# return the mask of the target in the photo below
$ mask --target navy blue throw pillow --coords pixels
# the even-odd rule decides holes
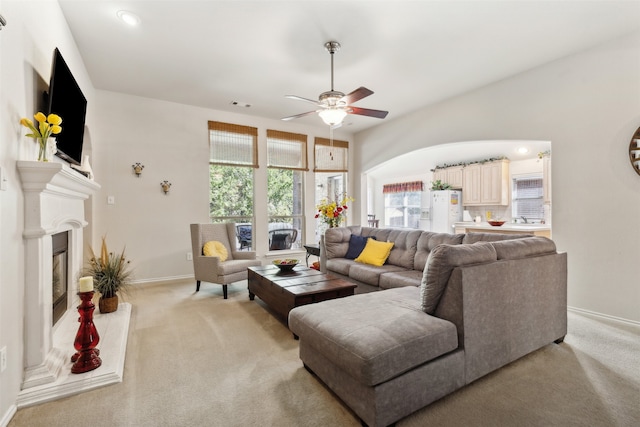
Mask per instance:
[[[367,241],[369,237],[359,236],[357,235],[351,235],[349,243],[349,247],[345,256],[345,258],[350,259],[354,259],[358,257],[363,250],[366,245]],[[376,239],[373,235],[369,238]]]

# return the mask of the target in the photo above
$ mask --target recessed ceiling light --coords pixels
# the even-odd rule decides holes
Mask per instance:
[[[523,154],[525,154],[529,152],[529,149],[526,147],[521,147],[517,149],[518,153]]]
[[[134,26],[138,25],[141,21],[139,17],[135,14],[129,11],[123,10],[119,10],[117,13],[118,18],[120,19],[129,25]]]

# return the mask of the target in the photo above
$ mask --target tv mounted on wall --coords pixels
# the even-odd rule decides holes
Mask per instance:
[[[80,165],[82,160],[82,152],[87,101],[59,50],[56,48],[53,55],[48,101],[48,113],[58,114],[62,119],[62,132],[56,135],[57,149],[57,156],[73,164]]]

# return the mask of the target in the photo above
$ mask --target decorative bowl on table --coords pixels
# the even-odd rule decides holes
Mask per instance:
[[[278,259],[273,261],[273,264],[278,267],[281,271],[292,271],[294,267],[298,264],[299,260],[297,259]]]
[[[488,223],[492,226],[501,226],[507,221],[501,220],[488,220]]]

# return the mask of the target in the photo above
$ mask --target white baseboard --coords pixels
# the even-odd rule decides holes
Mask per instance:
[[[142,285],[155,284],[178,281],[191,280],[196,281],[193,274],[188,275],[172,276],[152,278],[136,280],[130,281],[131,285]]]
[[[622,318],[592,311],[579,308],[573,307],[568,306],[567,308],[569,312],[570,311],[580,314],[587,315],[603,319],[611,320],[635,326],[640,326],[640,322]]]
[[[16,405],[11,405],[5,414],[0,420],[0,427],[6,427],[16,413],[17,409]]]

